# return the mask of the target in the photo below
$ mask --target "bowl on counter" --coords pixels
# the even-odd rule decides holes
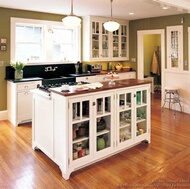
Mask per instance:
[[[123,67],[123,69],[121,70],[126,71],[130,71],[132,69],[129,67]]]

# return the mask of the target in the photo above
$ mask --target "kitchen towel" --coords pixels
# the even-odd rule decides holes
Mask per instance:
[[[160,75],[159,65],[158,58],[155,51],[154,50],[153,59],[152,57],[151,71],[152,74]]]

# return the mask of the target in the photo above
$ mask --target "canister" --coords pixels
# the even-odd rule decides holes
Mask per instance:
[[[73,149],[73,160],[78,159],[78,151],[75,149]]]

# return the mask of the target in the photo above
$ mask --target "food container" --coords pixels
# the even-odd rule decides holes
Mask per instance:
[[[73,160],[78,159],[78,151],[75,149],[73,149]]]

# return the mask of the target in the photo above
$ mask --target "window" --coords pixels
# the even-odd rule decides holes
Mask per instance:
[[[61,62],[75,62],[80,61],[80,28],[74,29],[66,29],[61,22],[44,21],[27,19],[11,18],[11,61],[22,61],[30,64],[34,63]]]

